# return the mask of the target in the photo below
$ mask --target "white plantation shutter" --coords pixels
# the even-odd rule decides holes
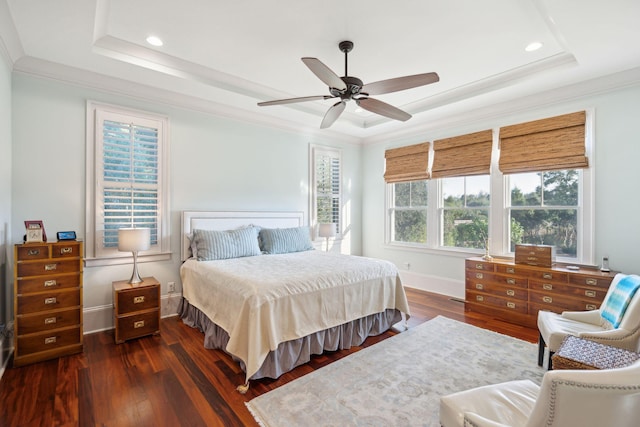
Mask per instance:
[[[127,256],[117,250],[118,242],[118,229],[127,227],[150,228],[150,250],[144,254],[160,253],[167,250],[168,235],[166,221],[164,169],[163,146],[167,124],[166,118],[149,116],[110,109],[99,109],[95,110],[95,208],[92,222],[95,230],[92,247],[96,258],[106,257]]]
[[[314,224],[325,223],[335,223],[338,234],[340,234],[342,229],[341,225],[341,154],[339,150],[316,147],[313,150],[313,160],[314,174],[313,181],[315,184],[315,195]]]

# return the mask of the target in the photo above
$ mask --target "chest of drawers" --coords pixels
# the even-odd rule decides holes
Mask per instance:
[[[514,323],[532,327],[536,326],[538,310],[546,310],[556,312],[593,310],[599,307],[606,294],[615,273],[583,268],[577,271],[569,270],[562,266],[556,266],[549,268],[524,265],[498,260],[486,261],[479,257],[465,260],[465,301],[467,310],[481,312]]]
[[[17,244],[14,248],[14,311],[15,315],[14,358],[14,367],[83,351],[83,320],[82,316],[83,294],[83,241],[67,241],[51,243],[35,243]]]

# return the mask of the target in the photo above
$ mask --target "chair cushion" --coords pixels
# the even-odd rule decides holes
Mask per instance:
[[[565,317],[559,314],[547,311],[538,311],[537,325],[540,333],[550,351],[555,352],[559,349],[564,338],[568,335],[580,336],[581,333],[597,332],[605,330],[602,326],[578,321]]]
[[[537,398],[539,387],[530,380],[519,380],[480,387],[444,396],[440,400],[440,422],[443,427],[464,426],[464,414],[468,412],[474,413],[491,420],[511,426],[521,426],[525,425]]]
[[[630,275],[623,278],[617,282],[613,290],[609,292],[606,299],[603,303],[601,309],[601,316],[610,323],[614,328],[618,328],[621,322],[625,312],[636,291],[640,288],[640,276]]]

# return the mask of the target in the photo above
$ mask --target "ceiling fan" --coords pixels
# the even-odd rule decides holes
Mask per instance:
[[[411,118],[410,114],[398,108],[368,96],[390,93],[438,82],[440,77],[434,72],[407,76],[378,81],[364,85],[359,78],[348,75],[348,64],[347,55],[353,48],[354,44],[350,41],[341,41],[338,46],[345,55],[345,75],[340,77],[318,59],[310,57],[301,58],[307,67],[321,80],[329,86],[330,95],[309,96],[261,102],[257,104],[261,106],[266,106],[338,98],[342,99],[329,108],[322,121],[320,128],[324,129],[330,127],[342,113],[346,106],[346,101],[353,100],[362,108],[371,112],[396,120],[405,121]]]

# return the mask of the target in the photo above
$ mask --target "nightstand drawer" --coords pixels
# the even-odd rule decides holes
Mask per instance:
[[[23,316],[21,318],[17,330],[17,335],[23,335],[72,326],[80,324],[80,309],[76,307],[76,309],[64,310],[56,312],[51,312],[33,315]]]
[[[126,340],[152,334],[159,332],[159,310],[156,310],[124,316],[116,318],[116,334],[115,339],[118,344]]]
[[[81,332],[80,327],[75,327],[71,329],[50,331],[34,335],[18,337],[17,340],[19,351],[22,356],[33,353],[56,349],[62,347],[81,344]]]
[[[62,309],[81,305],[80,304],[80,294],[79,290],[71,290],[67,291],[62,291],[18,296],[18,315],[34,313],[45,311]]]
[[[155,308],[159,306],[159,286],[146,286],[139,288],[133,288],[129,290],[120,291],[116,293],[116,306],[118,310],[118,316],[126,315],[126,314]]]

